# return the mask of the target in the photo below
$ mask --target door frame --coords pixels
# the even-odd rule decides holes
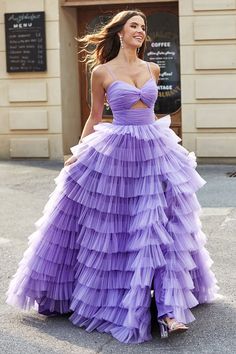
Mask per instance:
[[[101,4],[102,2],[97,1],[101,6],[83,6],[80,1],[80,5],[77,10],[78,36],[82,36],[85,32],[86,25],[92,17],[92,15],[96,16],[98,14],[98,10],[109,13],[114,12],[114,10],[119,10],[124,3],[111,1],[108,5]],[[87,103],[88,81],[86,77],[86,69],[83,63],[79,62],[80,91],[81,107],[81,124],[83,129],[89,113],[89,107],[86,108]],[[166,9],[168,12],[173,13],[178,16],[179,14],[178,1],[152,1],[147,3],[139,1],[139,10],[144,10],[147,15],[152,12],[155,7],[161,8],[162,11]],[[171,113],[171,127],[181,139],[182,137],[182,118],[181,120],[182,103],[180,107],[176,112]],[[103,121],[112,122],[112,116],[110,117],[103,117]],[[133,4],[128,1],[125,8],[133,8]],[[160,118],[167,114],[157,114],[157,117]],[[181,83],[181,72],[180,74],[180,85]],[[95,1],[91,1],[90,0],[94,5]]]

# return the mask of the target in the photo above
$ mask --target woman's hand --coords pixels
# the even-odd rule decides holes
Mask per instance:
[[[64,162],[64,166],[66,166],[70,165],[76,161],[77,161],[77,159],[73,154],[71,157]]]

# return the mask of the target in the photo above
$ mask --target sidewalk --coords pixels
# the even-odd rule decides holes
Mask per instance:
[[[218,165],[199,165],[197,170],[208,183],[196,194],[203,208],[201,218],[203,225],[203,230],[207,235],[208,239],[207,248],[214,261],[212,268],[218,280],[220,288],[220,296],[213,304],[201,305],[191,310],[197,320],[191,323],[188,331],[180,335],[176,335],[166,340],[160,340],[158,330],[153,327],[153,341],[135,345],[120,343],[108,334],[102,334],[95,331],[88,333],[83,329],[73,326],[66,316],[48,318],[39,315],[34,311],[22,312],[5,304],[5,294],[11,277],[14,273],[27,245],[27,238],[35,229],[34,223],[41,217],[43,208],[50,194],[55,188],[54,179],[58,174],[63,165],[62,163],[43,161],[0,161],[0,194],[1,198],[0,219],[1,230],[0,239],[0,274],[1,278],[0,287],[1,292],[0,311],[0,353],[15,354],[23,353],[28,354],[35,353],[51,354],[55,353],[66,354],[93,354],[97,353],[116,354],[189,353],[193,354],[208,353],[232,353],[236,343],[235,325],[236,311],[235,279],[236,263],[235,253],[236,249],[236,177],[227,177],[226,173],[236,171],[236,166]]]

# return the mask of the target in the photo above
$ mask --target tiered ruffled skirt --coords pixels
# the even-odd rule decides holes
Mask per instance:
[[[70,149],[78,159],[75,163],[62,169],[55,181],[57,185],[46,204],[43,217],[36,222],[36,230],[29,238],[29,245],[7,292],[7,303],[24,309],[35,308],[41,313],[72,313],[69,319],[76,325],[84,328],[88,331],[95,330],[110,333],[121,342],[130,343],[140,343],[151,339],[151,285],[154,284],[154,294],[159,316],[163,315],[165,309],[169,309],[177,320],[188,323],[195,319],[190,309],[198,304],[213,301],[218,288],[216,279],[210,268],[212,261],[205,247],[206,237],[201,230],[199,215],[201,208],[196,197],[195,192],[206,183],[195,170],[196,164],[194,156],[178,144],[179,139],[169,127],[171,119],[167,116],[151,124],[143,125],[118,125],[107,123],[100,123],[94,126],[95,132],[84,138],[81,144]]]

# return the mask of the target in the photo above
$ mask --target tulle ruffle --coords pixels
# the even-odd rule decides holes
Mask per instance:
[[[55,180],[56,186],[44,208],[42,217],[35,223],[36,230],[29,238],[28,247],[10,284],[7,294],[7,303],[25,309],[36,308],[42,313],[65,313],[72,312],[70,319],[76,326],[84,327],[89,332],[93,330],[110,333],[121,342],[130,343],[140,343],[151,339],[150,289],[153,281],[156,304],[163,304],[162,308],[170,309],[177,320],[188,323],[195,319],[190,309],[198,304],[213,301],[218,288],[215,276],[210,269],[213,262],[205,246],[207,240],[205,235],[201,230],[199,215],[202,209],[194,193],[206,183],[196,171],[196,157],[178,144],[180,140],[170,128],[170,117],[168,116],[151,124],[141,125],[117,125],[109,123],[100,123],[93,127],[95,132],[82,139],[82,143],[71,148],[72,153],[77,157],[77,161],[71,165],[63,168]],[[158,316],[164,315],[160,309]]]

